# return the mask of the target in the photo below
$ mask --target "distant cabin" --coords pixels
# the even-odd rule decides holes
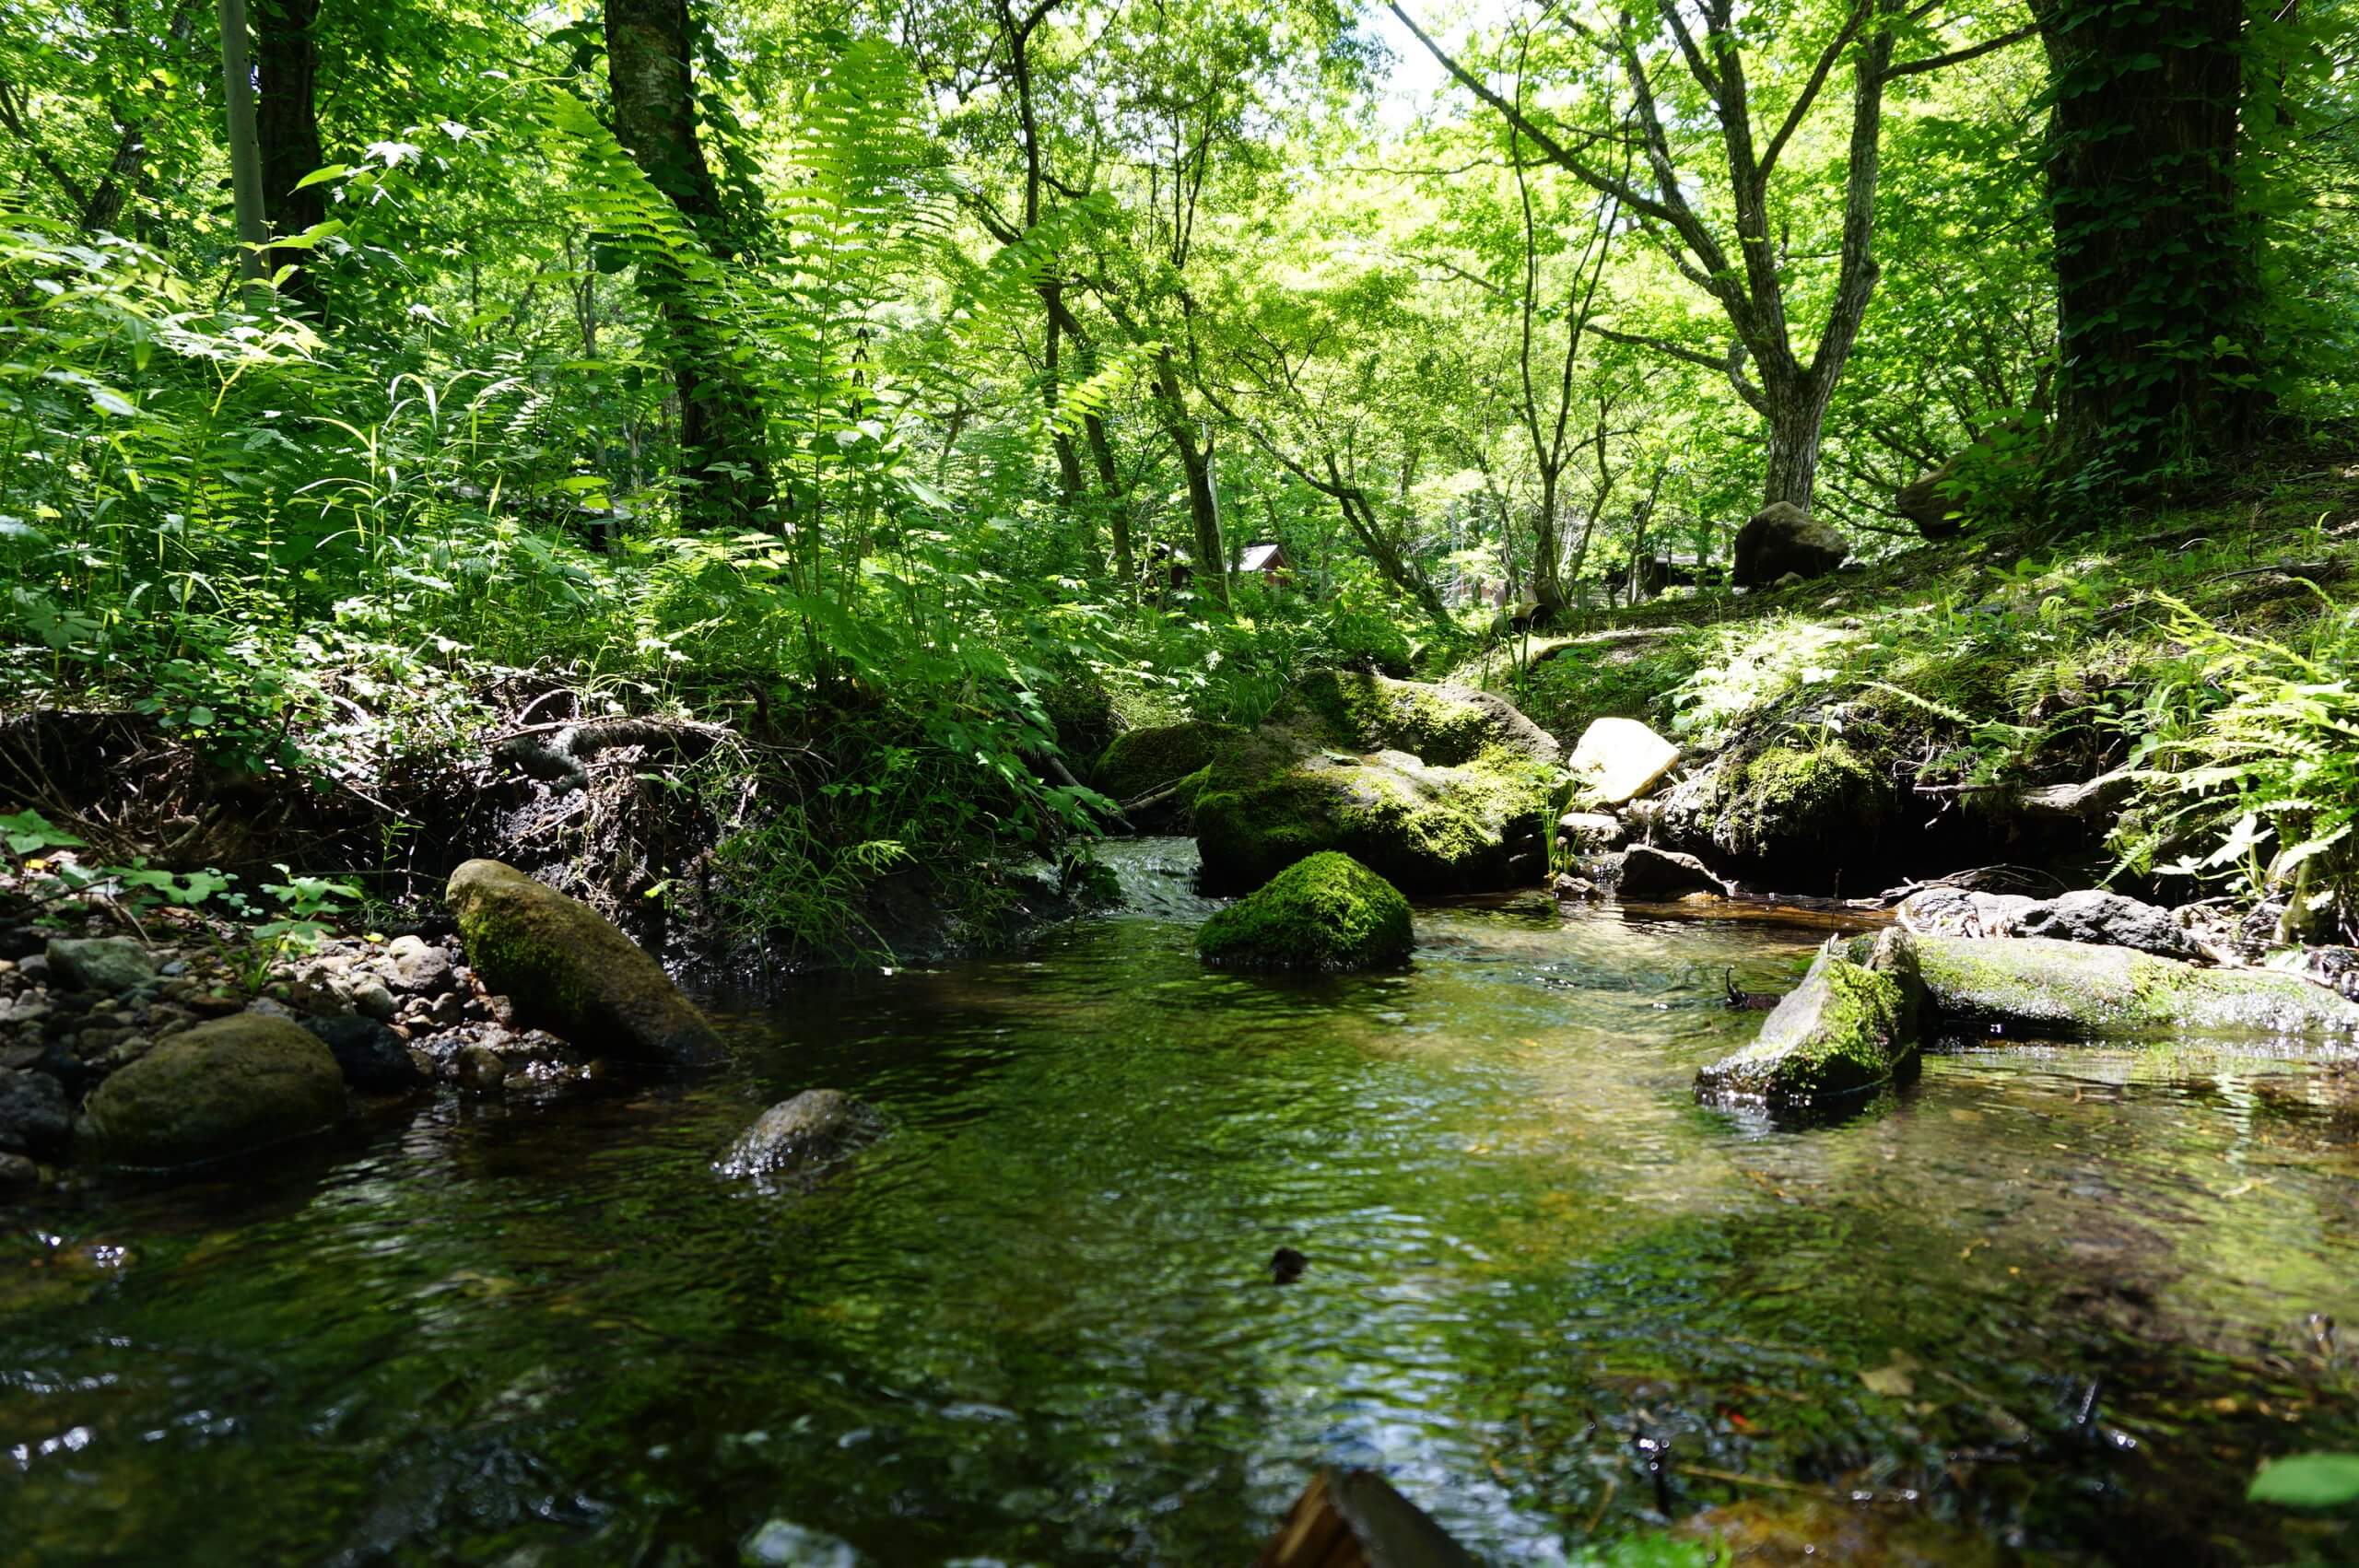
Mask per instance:
[[[1267,587],[1281,588],[1293,576],[1293,564],[1282,544],[1274,542],[1247,544],[1240,554],[1238,569],[1239,575],[1259,574]]]

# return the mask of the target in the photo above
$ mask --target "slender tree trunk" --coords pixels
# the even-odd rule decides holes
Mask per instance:
[[[2261,362],[2256,227],[2239,197],[2237,165],[2246,64],[2244,0],[2036,0],[2054,79],[2048,164],[2059,292],[2058,439],[2064,451],[2084,460],[2108,456],[2128,468],[2227,455],[2248,446],[2266,404],[2255,374]]]
[[[1541,621],[1553,624],[1566,606],[1559,566],[1560,547],[1558,523],[1558,474],[1553,468],[1543,466],[1540,505],[1535,514],[1531,584]]]
[[[325,220],[324,187],[296,188],[324,163],[315,106],[317,0],[257,0],[254,15],[254,63],[257,86],[256,120],[264,217],[275,239],[297,236]],[[308,251],[275,248],[268,255],[269,271],[294,266],[281,291],[307,308],[317,310],[320,301]]]
[[[1113,547],[1116,576],[1127,588],[1135,584],[1136,567],[1128,499],[1121,486],[1106,425],[1097,414],[1085,414],[1083,422],[1085,439],[1090,450]]]
[[[241,273],[246,283],[248,308],[259,310],[267,306],[267,291],[261,284],[267,275],[261,247],[267,238],[252,71],[249,54],[250,39],[244,0],[219,0],[218,9],[224,66],[226,127]]]
[[[696,131],[688,15],[685,0],[606,0],[604,16],[616,135],[650,179],[687,217],[710,251],[725,259],[734,254],[729,226]],[[773,497],[768,458],[767,419],[757,397],[728,353],[718,328],[674,287],[651,277],[649,287],[668,331],[681,414],[681,474],[698,486],[687,507],[690,521],[702,526],[746,526],[760,522]]]
[[[1200,446],[1179,380],[1178,370],[1168,350],[1156,355],[1156,399],[1165,429],[1180,458],[1185,476],[1194,543],[1194,574],[1204,591],[1225,609],[1228,603],[1226,557],[1211,474],[1211,444],[1208,437]]]

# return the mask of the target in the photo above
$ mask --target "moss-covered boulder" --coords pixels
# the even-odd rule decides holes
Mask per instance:
[[[1413,946],[1411,914],[1406,898],[1386,880],[1345,854],[1319,852],[1288,867],[1262,888],[1214,914],[1199,930],[1199,955],[1213,967],[1251,970],[1351,971],[1392,965],[1406,961]]]
[[[90,1096],[76,1131],[76,1157],[133,1168],[168,1168],[222,1159],[325,1131],[341,1122],[346,1105],[343,1075],[328,1046],[289,1019],[244,1012],[199,1025],[170,1037],[106,1079]]]
[[[2207,968],[2136,950],[2039,938],[1965,938],[1919,935],[1916,942],[1929,1009],[1943,1022],[2077,1036],[2113,1034],[2261,1034],[2316,1037],[2359,1033],[2359,1005],[2300,976],[2259,969]]]
[[[1561,759],[1560,744],[1502,696],[1454,683],[1428,684],[1397,680],[1364,672],[1319,671],[1305,678],[1297,693],[1301,704],[1325,722],[1336,742],[1357,751],[1403,751],[1430,766],[1457,766],[1500,753],[1525,763],[1552,766]]]
[[[1236,742],[1243,732],[1231,726],[1201,720],[1129,730],[1116,736],[1098,761],[1089,781],[1095,789],[1120,802],[1149,795],[1183,781],[1205,769],[1223,747]]]
[[[1299,755],[1264,743],[1217,761],[1195,803],[1194,820],[1206,888],[1216,892],[1252,888],[1304,857],[1332,848],[1354,857],[1402,888],[1420,893],[1485,890],[1537,883],[1544,876],[1549,776],[1544,770],[1501,757],[1456,767],[1431,766],[1406,752],[1350,753],[1328,748]]]
[[[1769,1013],[1754,1043],[1699,1071],[1696,1091],[1707,1100],[1752,1100],[1790,1106],[1820,1106],[1856,1095],[1913,1070],[1917,1061],[1916,1030],[1919,990],[1915,955],[1904,932],[1884,932],[1864,964],[1831,947],[1818,955],[1802,983]]]
[[[713,1053],[719,1041],[710,1025],[651,958],[596,911],[496,860],[473,860],[455,870],[445,890],[469,961],[489,991],[512,998],[520,1022],[555,1032],[585,1051],[661,1063],[687,1062]]]
[[[1218,750],[1194,804],[1204,886],[1215,892],[1249,890],[1307,855],[1339,849],[1411,893],[1488,890],[1540,883],[1546,872],[1546,837],[1560,748],[1506,701],[1460,686],[1417,685],[1359,673],[1325,672],[1307,680],[1295,706],[1278,720]]]

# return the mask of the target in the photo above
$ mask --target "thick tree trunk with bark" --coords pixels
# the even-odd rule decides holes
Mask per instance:
[[[2035,0],[2053,70],[2048,170],[2060,301],[2059,444],[2079,459],[2110,458],[2129,467],[2218,457],[2248,446],[2265,403],[2255,376],[2261,361],[2256,227],[2239,197],[2237,162],[2246,64],[2244,0]]]
[[[325,220],[324,186],[297,187],[325,162],[315,109],[318,0],[256,0],[252,12],[257,129],[264,216],[274,239],[298,236]],[[295,268],[280,291],[312,310],[320,303],[308,251],[274,248],[266,263],[271,272],[288,266]]]
[[[616,136],[651,180],[689,220],[709,250],[725,259],[735,252],[719,193],[698,138],[690,64],[691,43],[687,0],[606,0],[604,14]],[[689,520],[706,527],[757,525],[772,499],[766,419],[757,397],[728,356],[718,328],[675,289],[651,278],[649,287],[668,331],[681,414],[681,472],[698,486],[687,504]]]

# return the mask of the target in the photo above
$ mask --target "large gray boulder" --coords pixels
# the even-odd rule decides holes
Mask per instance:
[[[1618,896],[1626,899],[1643,900],[1678,898],[1691,893],[1728,894],[1728,884],[1709,871],[1696,856],[1638,844],[1621,852],[1611,878]],[[1601,858],[1601,870],[1605,870],[1614,857]]]
[[[1851,553],[1848,539],[1834,527],[1812,518],[1793,504],[1780,501],[1766,506],[1741,528],[1734,541],[1732,583],[1744,588],[1770,585],[1790,572],[1808,579],[1834,572]]]
[[[1919,936],[1915,939],[1929,1008],[1943,1021],[2071,1036],[2155,1033],[2252,1034],[2317,1037],[2359,1033],[2359,1005],[2301,976],[2259,969],[2207,968],[2132,949],[2030,937],[1994,939]]]
[[[716,1053],[719,1039],[707,1021],[669,979],[661,965],[596,911],[501,862],[480,859],[465,862],[452,873],[446,890],[470,964],[489,991],[512,998],[518,1021],[552,1031],[585,1052],[661,1063],[681,1063]]]
[[[2087,943],[2121,946],[2169,957],[2192,956],[2196,950],[2169,910],[2119,895],[2097,890],[2078,890],[2036,904],[2016,914],[2013,924],[2016,934]]]
[[[1872,944],[1862,964],[1831,945],[1820,954],[1800,985],[1768,1014],[1753,1044],[1699,1071],[1696,1093],[1708,1100],[1752,1100],[1790,1106],[1817,1106],[1847,1099],[1891,1081],[1916,1063],[1918,1018],[1922,989],[1910,937],[1890,928]]]
[[[328,1047],[307,1030],[286,1019],[249,1012],[217,1020],[175,1035],[106,1079],[89,1097],[76,1132],[76,1156],[129,1168],[167,1168],[222,1159],[329,1130],[341,1121],[345,1107],[344,1079]]]

